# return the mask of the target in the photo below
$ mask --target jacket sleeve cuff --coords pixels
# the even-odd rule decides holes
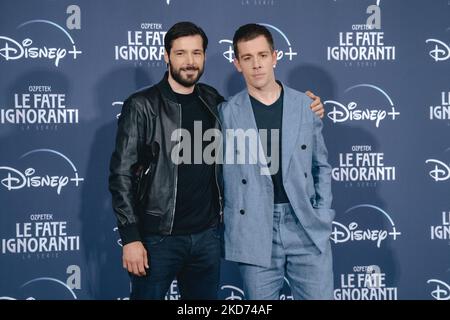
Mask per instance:
[[[122,240],[122,246],[135,241],[142,241],[141,237],[137,224],[133,223],[134,224],[129,224],[125,226],[119,227],[119,233]]]

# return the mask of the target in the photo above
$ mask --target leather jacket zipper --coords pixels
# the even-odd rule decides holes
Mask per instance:
[[[169,234],[172,234],[173,227],[175,215],[176,207],[177,190],[178,172],[178,164],[176,164],[175,167],[176,173],[175,171],[174,180],[174,195],[173,210],[173,214],[172,214],[170,227]],[[179,111],[179,125],[178,130],[179,134],[178,141],[178,156],[179,158],[179,153],[181,146],[181,135],[182,117],[182,113],[181,104],[177,104]]]

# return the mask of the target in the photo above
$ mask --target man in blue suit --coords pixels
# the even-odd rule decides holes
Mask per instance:
[[[225,146],[223,173],[224,179],[225,259],[238,262],[243,281],[246,297],[250,299],[279,299],[285,277],[288,279],[295,299],[333,299],[333,277],[331,248],[329,238],[335,212],[331,208],[331,168],[327,161],[327,150],[321,133],[322,122],[310,109],[311,99],[303,93],[290,88],[275,79],[274,70],[277,60],[272,36],[266,27],[255,24],[247,24],[237,30],[233,39],[235,58],[234,63],[237,70],[243,74],[247,88],[229,99],[220,109]]]

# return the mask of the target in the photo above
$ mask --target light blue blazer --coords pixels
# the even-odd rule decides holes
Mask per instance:
[[[231,155],[246,152],[249,158],[257,156],[250,150],[242,150],[236,143],[232,149],[227,145],[237,136],[229,134],[236,129],[257,129],[248,91],[244,90],[232,97],[219,107],[224,139],[224,163],[223,168],[224,190],[225,256],[227,260],[268,267],[271,263],[274,198],[273,184],[270,175],[261,174],[266,166],[259,161],[255,164],[249,164],[249,159],[245,164],[227,163]],[[322,134],[322,122],[310,109],[311,100],[303,93],[283,85],[284,92],[283,101],[282,132],[282,153],[281,157],[283,184],[290,203],[296,215],[308,234],[319,250],[323,252],[328,244],[335,212],[331,208],[332,197],[331,188],[331,168],[327,161],[327,151]]]

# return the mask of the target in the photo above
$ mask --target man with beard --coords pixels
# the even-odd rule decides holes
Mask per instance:
[[[215,161],[186,161],[178,161],[188,154],[198,153],[197,146],[189,137],[194,137],[194,131],[200,130],[201,136],[209,129],[220,129],[217,107],[224,99],[214,88],[197,82],[203,73],[208,40],[202,29],[190,22],[180,22],[171,27],[165,35],[165,60],[168,70],[161,82],[147,89],[134,93],[125,101],[119,121],[115,150],[111,159],[109,185],[123,247],[123,267],[128,270],[132,281],[131,299],[163,299],[174,278],[178,279],[178,285],[182,299],[217,299],[220,271],[220,236],[218,229],[223,210],[220,183],[220,169]],[[323,114],[323,106],[317,97],[311,107],[319,114]],[[180,150],[180,145],[190,139],[189,149]],[[201,141],[201,155],[208,143]]]

